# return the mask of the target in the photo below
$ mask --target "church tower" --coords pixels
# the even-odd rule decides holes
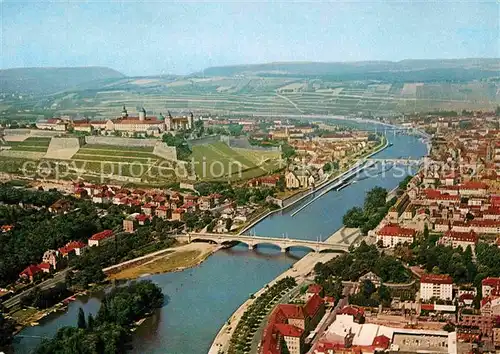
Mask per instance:
[[[143,106],[139,112],[139,119],[140,121],[144,121],[146,117],[146,112]]]
[[[121,118],[126,118],[128,117],[128,113],[124,104],[121,115],[123,117]]]

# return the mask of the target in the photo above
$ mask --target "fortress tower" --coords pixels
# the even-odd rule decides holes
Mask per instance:
[[[144,121],[146,118],[146,112],[143,106],[141,110],[139,110],[139,121]]]

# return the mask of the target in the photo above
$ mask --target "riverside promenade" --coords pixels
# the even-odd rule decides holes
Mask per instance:
[[[267,289],[266,285],[271,286],[276,282],[281,279],[289,276],[295,278],[298,284],[302,283],[313,271],[315,265],[319,262],[325,263],[337,256],[337,253],[319,253],[311,252],[296,262],[291,268],[287,270],[270,282],[266,284],[258,291],[254,295],[254,299],[248,299],[233,313],[220,330],[214,340],[208,354],[212,354],[227,353],[229,346],[230,340],[237,325],[242,316],[249,306]],[[361,235],[359,229],[342,227],[328,238],[325,242],[331,243],[335,243],[343,245],[350,245],[358,242]]]

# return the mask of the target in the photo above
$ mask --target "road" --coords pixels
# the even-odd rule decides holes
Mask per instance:
[[[60,283],[65,281],[66,275],[72,268],[69,268],[56,273],[53,277],[42,282],[36,285],[39,289],[44,290],[51,288]],[[32,287],[16,295],[2,303],[3,306],[8,309],[12,308],[19,304],[21,298],[27,294],[35,288]]]

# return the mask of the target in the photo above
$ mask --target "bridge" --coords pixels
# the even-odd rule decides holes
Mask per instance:
[[[390,159],[392,158],[382,159],[384,158],[377,159],[379,158],[368,158],[367,161],[379,162],[384,163],[390,163],[402,165],[419,165],[423,163],[423,159],[400,158]]]
[[[294,247],[307,248],[314,252],[332,251],[335,252],[348,252],[349,245],[316,241],[295,239],[257,236],[253,236],[230,234],[198,233],[189,233],[185,235],[176,235],[175,238],[180,241],[190,243],[196,241],[206,241],[215,243],[221,245],[236,242],[243,243],[247,245],[249,249],[254,249],[256,246],[265,244],[275,246],[280,248],[281,252],[286,252]]]

